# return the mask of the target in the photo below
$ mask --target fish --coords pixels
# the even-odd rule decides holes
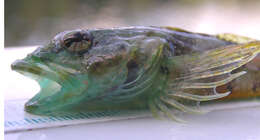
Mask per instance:
[[[225,99],[234,94],[233,98],[245,98],[249,96],[260,96],[260,71],[259,61],[254,61],[259,58],[260,46],[260,41],[246,37],[228,33],[213,35],[192,32],[173,27],[137,26],[133,27],[125,27],[106,29],[76,29],[59,33],[48,43],[38,48],[23,59],[17,60],[11,64],[11,69],[35,80],[39,83],[41,90],[35,96],[25,103],[25,111],[29,113],[40,115],[49,115],[53,113],[66,112],[120,110],[149,110],[155,118],[169,118],[175,121],[182,121],[182,119],[177,117],[175,111],[200,114],[206,112],[197,107],[202,102],[208,102],[221,99]],[[250,90],[255,94],[246,95]],[[242,96],[237,93],[244,90]]]

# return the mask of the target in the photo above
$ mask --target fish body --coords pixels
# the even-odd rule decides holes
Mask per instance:
[[[160,112],[173,119],[179,121],[171,112],[173,110],[179,110],[184,112],[199,113],[203,112],[196,108],[196,104],[202,101],[209,101],[229,96],[231,86],[233,91],[241,82],[241,80],[236,80],[247,74],[245,72],[252,69],[246,65],[257,56],[260,51],[260,42],[256,40],[231,34],[209,35],[189,32],[181,29],[169,27],[128,27],[126,28],[98,29],[89,29],[85,30],[81,29],[63,32],[58,34],[46,45],[38,48],[24,59],[15,61],[12,65],[12,69],[23,74],[35,79],[41,87],[41,91],[25,104],[25,111],[35,114],[46,115],[56,112],[84,111],[115,110],[148,109],[157,117],[160,116]],[[225,86],[233,82],[233,84],[221,89],[223,92],[219,93],[218,87]],[[254,90],[259,92],[259,84]],[[257,75],[259,78],[259,70],[256,70]]]

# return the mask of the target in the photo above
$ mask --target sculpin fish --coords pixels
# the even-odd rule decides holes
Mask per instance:
[[[248,92],[248,96],[260,96],[260,82],[259,61],[253,63],[260,51],[260,41],[253,39],[232,34],[226,34],[210,35],[186,31],[178,28],[166,27],[127,27],[125,28],[99,29],[81,29],[61,32],[52,39],[49,44],[40,47],[23,59],[15,61],[11,66],[13,70],[34,79],[39,83],[41,90],[31,99],[25,105],[25,111],[35,114],[44,115],[60,112],[91,111],[114,110],[126,110],[149,109],[155,117],[160,117],[163,115],[177,121],[182,121],[171,111],[178,110],[183,112],[196,113],[200,113],[204,112],[197,108],[197,104],[203,101],[209,101],[226,97],[239,98]],[[240,91],[245,91],[244,94],[238,93]]]

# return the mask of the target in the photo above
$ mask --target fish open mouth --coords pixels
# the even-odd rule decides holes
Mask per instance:
[[[22,74],[35,80],[39,83],[41,89],[40,90],[36,95],[25,104],[25,111],[29,112],[30,113],[35,113],[35,111],[41,107],[41,101],[46,99],[56,94],[60,91],[62,87],[61,82],[59,75],[55,71],[51,70],[48,66],[42,63],[39,63],[29,62],[25,60],[16,60],[11,66],[12,70],[14,70]]]

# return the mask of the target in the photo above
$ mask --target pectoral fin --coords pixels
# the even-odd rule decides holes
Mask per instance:
[[[216,87],[223,85],[241,76],[246,73],[244,71],[232,74],[230,73],[236,69],[247,63],[257,56],[260,51],[260,42],[251,42],[246,44],[225,46],[215,49],[206,51],[200,54],[193,54],[189,60],[183,58],[183,68],[187,69],[181,76],[172,81],[171,86],[172,89],[168,91],[171,92],[171,90],[177,91],[176,89],[180,90],[189,89],[200,89],[209,88],[216,89]],[[212,95],[205,95],[205,99],[208,96]],[[202,81],[204,82],[197,82]]]
[[[223,46],[216,49],[209,50],[201,53],[194,53],[192,54],[174,57],[170,59],[168,64],[171,65],[170,69],[177,69],[175,73],[180,73],[175,78],[169,81],[168,87],[164,95],[163,93],[159,99],[160,101],[160,106],[157,107],[169,117],[169,113],[165,113],[168,110],[164,109],[167,107],[172,108],[172,107],[181,111],[191,113],[204,113],[197,108],[195,104],[188,104],[196,102],[200,104],[200,101],[206,101],[213,100],[227,96],[230,94],[230,90],[224,93],[217,93],[216,88],[229,82],[247,73],[242,71],[235,73],[230,73],[233,71],[244,65],[250,61],[255,58],[260,51],[260,42],[255,41],[248,43],[236,45]],[[161,107],[163,103],[165,106]]]

